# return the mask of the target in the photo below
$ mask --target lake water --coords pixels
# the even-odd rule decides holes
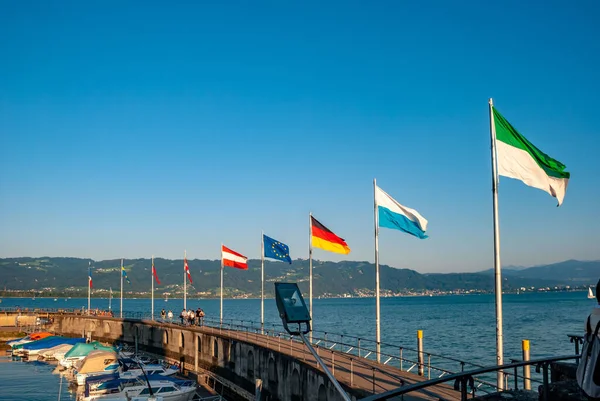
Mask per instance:
[[[485,365],[493,365],[495,361],[495,304],[493,295],[466,295],[454,296],[381,298],[381,318],[382,342],[416,349],[416,330],[423,330],[425,351]],[[585,292],[509,294],[503,296],[505,362],[521,358],[521,340],[530,339],[532,358],[555,355],[569,355],[575,352],[566,334],[582,334],[584,321],[595,304],[595,300],[589,300]],[[375,300],[371,298],[346,298],[342,299],[314,299],[314,329],[328,332],[329,338],[335,337],[330,332],[368,339],[375,339]],[[0,367],[0,376],[4,379],[9,369],[11,375],[19,375],[23,383],[38,387],[38,377],[46,376],[56,385],[44,384],[48,389],[54,388],[53,397],[38,399],[43,400],[56,399],[59,384],[58,377],[47,374],[41,364],[20,363],[18,371],[7,366],[15,363],[2,363]],[[87,306],[87,299],[58,299],[4,298],[1,307],[76,308]],[[248,321],[260,321],[260,299],[244,300],[224,300],[224,318]],[[208,318],[219,319],[219,299],[208,300],[188,299],[186,304],[191,308],[202,307]],[[124,299],[124,313],[150,314],[150,299]],[[183,306],[182,299],[155,299],[155,318],[159,317],[161,309],[171,310],[177,317]],[[265,300],[265,321],[267,325],[281,331],[281,322],[278,316],[274,299]],[[7,387],[0,385],[0,399],[30,400],[35,398],[7,394]],[[92,299],[92,308],[108,309],[108,299]],[[118,317],[119,299],[112,299],[112,308]],[[385,351],[398,356],[398,347],[387,347]],[[355,340],[346,337],[344,341],[350,343]],[[363,340],[363,347],[373,347]]]
[[[40,362],[26,362],[14,361],[9,357],[0,357],[0,400],[5,401],[54,401],[60,399],[61,401],[76,400],[76,394],[68,389],[68,382],[65,380],[61,381],[58,375],[51,374],[56,366]]]

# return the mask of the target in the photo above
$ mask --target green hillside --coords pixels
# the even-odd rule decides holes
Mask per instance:
[[[8,290],[22,290],[67,291],[76,292],[87,291],[87,275],[89,259],[60,257],[56,258],[45,257],[35,258],[22,257],[0,259],[0,288]],[[381,269],[381,288],[384,293],[392,294],[431,291],[443,291],[472,290],[493,291],[493,278],[488,272],[472,273],[422,274],[410,269],[398,269],[383,265]],[[371,295],[375,286],[375,269],[373,263],[353,261],[331,262],[314,261],[314,296],[331,296],[347,294],[355,296]],[[565,266],[563,262],[556,267],[548,266],[525,269],[516,274],[508,274],[503,277],[503,287],[508,290],[524,287],[551,287],[565,285],[594,285],[600,274],[600,262],[569,263],[574,267]],[[193,282],[188,288],[188,294],[209,297],[218,295],[220,286],[220,260],[188,260]],[[224,271],[225,293],[229,296],[258,296],[260,292],[260,260],[250,260],[248,271],[228,268]],[[265,262],[266,291],[272,296],[272,282],[279,281],[298,282],[303,291],[308,291],[308,260],[295,260],[292,265],[276,262]],[[160,259],[155,259],[155,265],[162,284],[154,286],[158,294],[166,292],[173,294],[181,293],[183,285],[183,260]],[[94,292],[97,296],[111,287],[116,291],[120,286],[120,260],[92,261]],[[151,284],[151,259],[127,259],[123,263],[132,284],[123,284],[126,292],[149,292]],[[549,274],[559,268],[560,274]]]

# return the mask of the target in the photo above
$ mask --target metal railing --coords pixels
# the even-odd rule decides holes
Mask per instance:
[[[579,359],[581,355],[574,355],[570,356],[563,356],[539,359],[477,369],[458,373],[451,375],[405,386],[382,393],[373,395],[362,399],[361,401],[376,401],[385,400],[412,392],[424,389],[428,387],[452,381],[454,381],[454,389],[461,392],[461,400],[466,401],[470,393],[474,398],[476,389],[474,385],[475,380],[474,376],[503,370],[518,369],[519,367],[535,365],[537,370],[543,370],[543,395],[542,399],[545,401],[548,399],[549,383],[549,368],[551,363],[566,360]]]
[[[65,314],[83,314],[86,312],[80,308],[36,308],[14,307],[0,307],[0,313],[20,313],[26,315],[30,315],[42,313]]]
[[[423,364],[427,371],[426,375],[431,376],[431,370],[438,370],[444,374],[470,367],[483,367],[483,365],[465,361],[457,358],[442,355],[427,351],[385,342],[380,342],[380,348],[379,359],[383,365],[394,363],[402,370],[409,372],[419,367],[418,353],[423,354],[425,360]],[[377,360],[377,341],[366,338],[350,335],[317,330],[312,330],[312,345],[367,359]],[[281,330],[281,324],[266,324],[262,328],[260,323],[250,320],[224,319],[222,323],[218,320],[204,318],[204,325],[217,328],[252,332],[275,336],[279,334],[288,335]],[[437,359],[438,363],[434,366],[431,361]],[[405,363],[410,364],[406,368]]]
[[[380,342],[379,360],[385,365],[394,365],[404,371],[422,370],[424,375],[431,379],[432,372],[441,376],[470,367],[484,367],[481,365],[434,353],[394,344]],[[377,360],[377,341],[366,338],[324,331],[314,330],[311,337],[313,345],[366,359]],[[265,334],[272,337],[281,336],[290,337],[281,330],[280,324],[269,323],[262,327],[260,323],[251,320],[231,319],[225,319],[221,322],[217,320],[204,318],[202,324],[216,328]],[[32,309],[11,307],[13,308],[0,308],[0,312],[17,312],[31,314],[47,313],[54,314],[73,314],[83,316],[88,315],[86,310],[79,308],[36,308]],[[147,312],[139,312],[123,311],[123,318],[138,320],[151,320],[151,314]],[[178,316],[164,322],[179,324],[180,320]],[[108,317],[104,315],[96,315],[92,309],[90,316]],[[423,356],[423,362],[419,363],[419,354]],[[162,321],[160,318],[155,321]]]
[[[378,367],[379,363],[376,360],[376,350],[364,346],[365,339],[347,335],[335,334],[341,338],[332,338],[332,332],[313,331],[312,341],[313,347],[331,352],[332,360],[332,369],[335,373],[335,364],[334,359],[336,354],[349,360],[352,368],[354,362],[363,363],[362,367],[366,367],[373,372],[372,379],[373,393],[378,389],[384,389],[378,383],[376,374],[385,376],[389,379],[402,380],[399,376],[390,373]],[[286,332],[269,328],[261,328],[254,325],[246,325],[241,323],[257,323],[251,321],[234,320],[229,319],[221,321],[210,319],[203,319],[203,325],[215,329],[246,334],[246,340],[249,340],[248,334],[263,334],[269,337],[277,338],[281,345],[282,340],[290,342],[290,349],[294,350],[292,344],[303,344],[298,338],[291,336]],[[457,364],[461,372],[465,367],[484,368],[484,366],[463,361],[455,358],[442,356],[437,354],[422,351],[425,356],[420,370],[428,379],[432,379],[432,373],[439,378],[450,375],[456,372],[444,367],[437,366],[433,364],[436,358],[443,362]],[[419,368],[418,350],[394,345],[400,350],[398,355],[392,355],[385,352],[380,352],[380,359],[384,360],[382,365],[394,365],[402,371],[410,372],[415,368]],[[497,391],[497,384],[482,378],[476,378],[476,385],[479,390],[485,393]],[[415,357],[411,358],[404,355],[404,351],[414,352]],[[349,343],[340,339],[343,338],[356,340],[356,343]],[[506,386],[507,388],[510,374],[505,374]],[[515,381],[522,376],[515,373]],[[371,343],[376,344],[374,340],[366,340]],[[349,376],[353,377],[352,370]],[[535,378],[530,380],[536,382]],[[240,325],[234,322],[239,321]]]
[[[230,381],[219,376],[214,373],[204,369],[198,368],[197,374],[201,377],[203,377],[204,383],[206,386],[210,388],[218,394],[217,396],[212,396],[204,398],[201,398],[201,400],[221,400],[223,396],[224,390],[226,388],[233,390],[237,395],[247,400],[254,400],[253,394],[252,394],[238,385]]]
[[[440,379],[454,375],[458,372],[463,372],[467,369],[485,369],[483,365],[408,347],[381,342],[380,346],[379,360],[382,365],[390,365],[396,367],[405,372],[415,372],[430,379]],[[396,379],[400,379],[377,367],[377,342],[370,339],[344,334],[316,330],[312,331],[312,343],[316,348],[330,351],[332,356],[332,368],[336,369],[333,360],[335,354],[350,360],[350,366],[354,363],[369,362],[369,369],[373,369],[373,392],[378,386],[374,372]],[[233,331],[237,333],[246,333],[246,339],[249,333],[290,341],[290,344],[302,342],[285,332],[277,324],[269,323],[261,327],[261,323],[250,320],[232,319],[225,319],[221,321],[214,319],[202,318],[198,325],[210,327],[214,329]],[[73,314],[83,316],[87,315],[87,311],[80,309],[52,308],[38,308],[27,311],[21,308],[21,312],[34,313]],[[497,391],[497,385],[490,375],[489,377],[474,378],[474,385],[479,391],[488,392]],[[541,383],[541,380],[520,375],[515,368],[514,373],[504,372],[505,382],[504,388],[508,388],[511,378],[514,382],[514,388],[518,389],[518,380]],[[147,312],[132,312],[124,311],[123,317],[127,319],[140,320],[151,320],[151,314]],[[579,346],[582,342],[582,336],[576,335],[569,335],[570,341],[575,344],[575,352],[579,355]],[[155,319],[155,321],[181,325],[179,316],[172,320]],[[17,308],[0,308],[0,311],[17,312]],[[514,363],[521,363],[528,364],[513,359]]]
[[[461,372],[467,367],[480,368],[484,366],[426,351],[382,342],[379,354],[381,364],[397,367],[402,371],[417,373],[430,379],[434,376],[441,377],[455,373],[459,368]],[[375,372],[390,379],[401,380],[397,375],[393,375],[378,367],[376,346],[377,341],[350,335],[314,330],[312,334],[312,343],[316,348],[330,351],[332,356],[336,354],[358,363],[369,361],[368,368],[373,371],[372,389],[380,388]],[[252,320],[228,319],[221,321],[215,319],[203,318],[198,325],[221,330],[228,330],[237,334],[245,333],[247,340],[249,333],[290,341],[290,348],[294,344],[302,344],[299,339],[283,331],[279,325],[271,323],[261,327],[260,323]],[[151,314],[147,312],[134,312],[124,311],[122,318],[136,320],[151,320]],[[477,384],[483,392],[496,391],[497,385],[484,379],[477,379]],[[39,312],[60,313],[65,314],[70,312],[64,309],[40,309]],[[181,325],[179,316],[171,320],[154,319],[159,322]],[[86,311],[75,309],[77,315],[86,316]],[[399,352],[395,355],[391,354],[395,348]],[[335,361],[331,366],[335,371]],[[421,353],[422,359],[418,360]]]
[[[575,351],[576,354],[580,354],[580,345],[583,345],[583,341],[584,337],[583,335],[579,335],[569,334],[567,335],[569,338],[571,343],[574,343]]]

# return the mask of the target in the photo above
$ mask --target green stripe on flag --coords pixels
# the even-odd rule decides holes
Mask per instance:
[[[549,176],[557,178],[570,178],[570,173],[565,171],[566,166],[557,160],[552,158],[536,147],[524,137],[493,107],[494,118],[496,133],[496,139],[516,148],[526,151],[546,173]]]

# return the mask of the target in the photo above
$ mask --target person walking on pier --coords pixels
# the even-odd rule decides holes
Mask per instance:
[[[163,322],[167,319],[165,319],[166,317],[166,313],[164,309],[164,307],[161,311],[161,319]]]
[[[172,323],[173,319],[173,313],[170,309],[167,314],[169,323]]]
[[[195,314],[195,313],[191,307],[188,311],[187,320],[188,318],[188,323],[190,326],[194,324]]]
[[[201,325],[204,314],[203,310],[199,307],[198,307],[196,311],[196,325]]]
[[[183,324],[184,326],[187,319],[187,312],[185,308],[184,308],[181,313],[180,316],[182,326]]]

